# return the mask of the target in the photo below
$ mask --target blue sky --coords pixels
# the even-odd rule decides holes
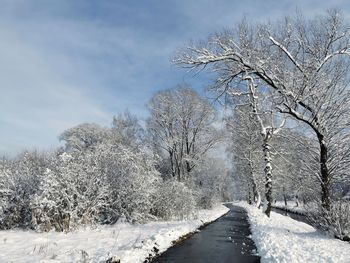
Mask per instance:
[[[209,34],[229,27],[239,21],[244,16],[251,20],[261,21],[271,20],[293,13],[297,6],[306,15],[321,14],[328,8],[338,7],[348,17],[350,6],[346,1],[262,1],[258,0],[250,1],[219,0],[213,1],[191,0],[153,0],[147,1],[119,0],[36,0],[0,0],[0,154],[14,154],[23,149],[49,149],[58,145],[57,137],[63,130],[83,122],[95,122],[109,127],[113,116],[127,109],[144,119],[147,117],[146,102],[159,90],[185,83],[192,84],[197,90],[203,90],[207,80],[204,75],[195,76],[170,64],[170,60],[177,48],[185,46],[189,41],[207,38]]]

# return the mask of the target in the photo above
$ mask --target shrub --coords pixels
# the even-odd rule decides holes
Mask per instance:
[[[187,219],[193,217],[195,213],[196,204],[195,200],[194,195],[191,189],[187,187],[184,183],[173,180],[169,180],[159,185],[159,189],[156,198],[155,198],[153,211],[155,216],[159,217],[163,219]]]
[[[196,199],[197,207],[205,209],[211,209],[215,203],[217,203],[220,201],[219,198],[214,190],[207,188],[200,188],[196,197],[197,197]]]
[[[329,233],[338,238],[342,240],[350,241],[350,202],[341,200],[339,201],[333,201],[329,210],[324,209],[320,204],[317,210],[309,213],[309,217],[314,226],[324,231]]]
[[[30,225],[31,218],[30,207],[30,202],[31,198],[38,190],[38,186],[45,169],[46,160],[42,155],[36,152],[24,152],[12,160],[3,160],[0,164],[0,229],[8,229],[16,227],[26,227]]]

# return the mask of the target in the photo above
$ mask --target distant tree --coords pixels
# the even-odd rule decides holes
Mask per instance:
[[[168,155],[169,164],[172,175],[180,181],[184,179],[196,166],[199,160],[218,142],[219,138],[218,133],[214,127],[213,124],[216,119],[216,111],[207,101],[199,96],[197,92],[188,87],[177,87],[179,88],[161,91],[152,98],[149,104],[151,116],[147,122],[147,130],[155,145]]]
[[[222,158],[216,158],[207,156],[207,157],[202,159],[198,166],[194,169],[192,177],[193,183],[192,188],[196,191],[197,195],[197,202],[198,206],[202,208],[209,209],[215,204],[219,202],[225,201],[229,201],[231,196],[232,186],[232,179],[228,171],[229,171],[228,166]]]
[[[102,127],[96,124],[92,123],[84,123],[79,125],[78,125],[65,131],[59,136],[59,140],[65,142],[65,146],[66,150],[71,151],[83,151],[87,149],[91,148],[95,146],[99,143],[106,139],[106,137],[110,137],[110,129]]]
[[[145,131],[139,123],[137,116],[133,115],[128,111],[126,111],[122,114],[117,115],[119,116],[114,116],[112,126],[112,131],[113,137],[116,141],[130,146],[133,145],[136,147],[140,146],[144,144],[145,136]]]
[[[315,175],[318,170],[318,163],[317,159],[318,155],[317,149],[317,145],[301,132],[294,131],[295,129],[286,128],[276,136],[272,145],[274,170],[276,175],[275,186],[275,198],[280,198],[282,197],[286,206],[288,201],[295,200],[295,205],[299,205],[299,201],[304,201],[304,204],[309,201],[314,201],[320,192],[320,189],[316,187],[317,181]]]
[[[241,182],[245,184],[246,191],[248,194],[248,200],[251,204],[254,202],[256,206],[260,206],[260,195],[262,174],[263,168],[262,157],[263,157],[261,149],[262,141],[258,124],[255,118],[251,113],[251,109],[249,105],[236,107],[232,115],[226,117],[225,121],[229,135],[229,144],[227,148],[230,156],[232,156],[233,163],[236,175]]]

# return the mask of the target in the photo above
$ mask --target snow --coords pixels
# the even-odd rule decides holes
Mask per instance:
[[[29,263],[34,262],[49,263],[58,262],[104,262],[113,255],[123,263],[132,262],[132,263],[143,262],[150,254],[155,255],[155,250],[161,253],[171,246],[173,241],[186,234],[194,231],[205,223],[213,221],[230,210],[221,204],[210,210],[202,210],[198,211],[197,219],[182,221],[152,222],[145,224],[132,224],[120,222],[112,226],[100,226],[94,229],[82,229],[74,232],[66,233],[51,232],[45,233],[39,233],[32,231],[14,230],[0,231],[0,262],[25,262]]]
[[[301,202],[300,201],[298,206],[296,206],[296,201],[288,201],[286,207],[284,201],[278,201],[274,203],[273,202],[272,206],[278,208],[295,213],[300,214],[305,214],[307,209],[305,208]]]
[[[350,262],[350,244],[324,235],[315,230],[312,226],[292,219],[288,217],[272,212],[270,219],[266,216],[257,208],[242,202],[237,203],[248,211],[249,220],[251,224],[252,238],[257,246],[258,252],[261,257],[261,262],[284,262],[293,263],[306,262],[310,263],[317,262],[325,262],[329,263],[333,262],[342,263],[346,263]]]

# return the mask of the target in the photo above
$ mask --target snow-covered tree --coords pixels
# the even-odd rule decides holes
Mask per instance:
[[[92,123],[84,123],[79,125],[78,125],[65,131],[59,136],[59,140],[65,142],[65,146],[66,150],[71,151],[82,151],[87,149],[92,148],[102,141],[107,137],[110,137],[110,129],[102,127],[96,124]]]
[[[321,200],[324,208],[329,210],[331,193],[331,179],[338,174],[341,174],[347,165],[342,161],[349,155],[348,144],[339,149],[338,142],[348,140],[348,123],[350,95],[347,83],[349,71],[349,39],[350,33],[339,12],[331,10],[327,16],[319,16],[309,21],[299,15],[294,18],[287,17],[282,21],[266,24],[250,25],[245,21],[232,30],[212,36],[204,45],[193,46],[178,55],[174,62],[190,68],[199,68],[209,66],[218,74],[216,87],[222,92],[226,91],[230,83],[244,79],[247,73],[261,80],[266,86],[280,95],[279,111],[288,114],[297,120],[303,123],[313,131],[319,146],[319,172],[317,176],[321,187]]]
[[[32,197],[38,190],[40,181],[45,171],[46,163],[45,156],[35,151],[31,152],[25,151],[12,160],[4,160],[1,169],[2,170],[0,180],[0,194],[1,202],[3,206],[0,212],[1,223],[0,227],[3,228],[23,227],[30,226],[31,217],[30,206],[30,201]]]
[[[314,201],[316,196],[318,196],[320,191],[315,185],[318,185],[314,173],[318,171],[317,154],[317,146],[303,133],[295,131],[295,129],[285,128],[275,138],[272,147],[274,162],[274,170],[276,175],[275,186],[275,199],[283,199],[286,205],[289,200],[295,200],[295,205],[299,205],[299,201],[303,201],[305,203],[309,201]]]
[[[125,145],[133,146],[137,147],[143,145],[145,138],[145,132],[138,120],[136,116],[131,114],[129,111],[126,111],[122,114],[117,115],[119,116],[114,116],[112,125],[112,129],[113,139],[117,142],[121,143]]]
[[[159,148],[168,155],[169,164],[172,175],[180,181],[193,170],[202,156],[218,142],[218,134],[212,123],[216,120],[216,112],[212,105],[204,99],[199,96],[197,92],[188,87],[179,87],[177,88],[161,91],[152,98],[149,104],[151,115],[147,122],[147,129],[155,146]]]
[[[69,176],[69,174],[57,174],[48,168],[45,173],[37,194],[33,196],[30,206],[32,215],[32,221],[31,223],[34,228],[41,231],[49,231],[54,228],[57,231],[68,231],[72,226],[75,219],[77,218],[72,215],[76,211],[75,207],[80,200],[78,200],[78,192],[76,191],[77,185],[74,181],[74,177]]]
[[[248,203],[254,203],[260,207],[260,191],[262,191],[262,180],[263,176],[262,172],[263,168],[261,147],[262,143],[258,125],[255,118],[251,112],[251,108],[248,104],[243,106],[236,107],[231,115],[227,116],[225,120],[229,136],[229,145],[227,148],[228,153],[232,158],[234,171],[239,182],[243,184],[241,191],[245,190],[248,195]]]
[[[3,158],[0,162],[0,229],[12,227],[10,225],[13,223],[12,220],[9,220],[9,212],[12,200],[12,196],[14,195],[12,176],[10,168],[10,163],[7,159]]]
[[[155,163],[151,152],[141,148],[139,151],[135,151],[123,145],[107,144],[101,144],[98,148],[94,157],[97,160],[99,173],[104,177],[108,186],[109,206],[109,211],[115,214],[115,221],[122,215],[131,220],[142,220],[151,215],[151,211],[152,203],[156,189],[157,182],[160,178],[158,173],[155,168]]]
[[[232,186],[233,182],[229,172],[228,166],[222,158],[207,157],[202,159],[199,165],[193,170],[191,189],[192,187],[195,191],[198,207],[207,209],[212,208],[213,205],[219,202],[225,201],[229,201],[231,196]]]

